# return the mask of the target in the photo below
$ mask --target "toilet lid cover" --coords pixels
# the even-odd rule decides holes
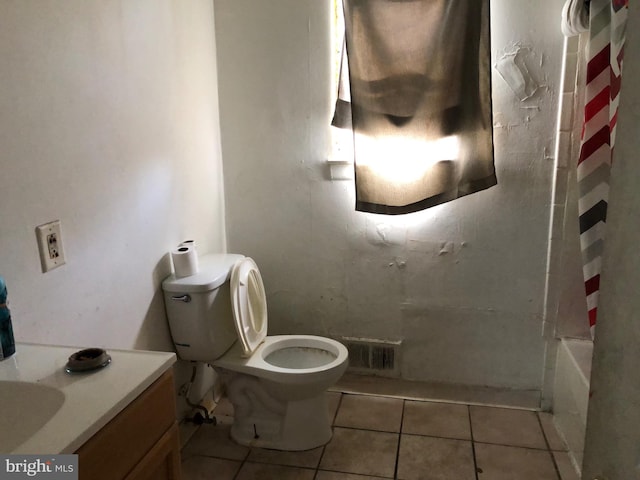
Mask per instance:
[[[232,269],[230,283],[231,302],[235,325],[245,358],[250,356],[263,341],[267,334],[267,310],[266,297],[262,280],[259,270],[255,262],[249,256],[235,262]]]

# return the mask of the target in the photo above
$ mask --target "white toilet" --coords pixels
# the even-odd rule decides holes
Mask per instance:
[[[332,434],[324,392],[339,379],[348,366],[348,351],[341,343],[328,338],[305,335],[289,335],[267,336],[267,317],[266,298],[260,273],[254,261],[250,258],[235,254],[210,254],[199,258],[199,273],[181,279],[172,274],[162,283],[171,333],[179,357],[185,360],[205,362],[212,365],[221,375],[226,385],[228,396],[234,407],[234,422],[231,429],[231,437],[240,444],[287,451],[311,449],[327,443]]]

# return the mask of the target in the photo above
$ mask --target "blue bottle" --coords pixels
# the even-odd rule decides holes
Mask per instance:
[[[0,361],[7,358],[15,353],[15,345],[10,312],[7,303],[7,291],[6,284],[3,277],[0,276]]]

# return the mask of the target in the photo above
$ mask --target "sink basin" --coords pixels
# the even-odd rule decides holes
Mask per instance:
[[[18,446],[27,440],[48,422],[62,406],[66,396],[61,390],[48,386],[29,382],[7,381],[0,381],[0,432],[11,432],[11,434],[0,434],[0,452],[11,452]]]

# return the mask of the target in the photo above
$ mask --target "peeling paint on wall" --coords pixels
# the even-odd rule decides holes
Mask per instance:
[[[463,241],[459,243],[452,241],[438,241],[440,242],[426,240],[410,239],[407,245],[407,250],[412,252],[427,253],[436,256],[441,256],[451,254],[458,254],[462,248],[466,248],[469,244],[467,242]]]
[[[512,130],[512,129],[521,125],[520,123],[508,123],[504,124],[498,121],[493,124],[493,128],[496,129],[504,129],[508,131]]]
[[[496,129],[503,129],[509,132],[513,129],[522,125],[521,121],[516,122],[512,120],[507,120],[506,117],[509,116],[501,112],[494,112],[493,117],[494,117],[493,128]]]
[[[495,68],[498,73],[520,101],[526,100],[532,97],[538,90],[541,86],[534,78],[530,72],[528,65],[533,56],[533,52],[530,48],[522,46],[515,46],[515,50],[504,54],[500,58],[495,64]],[[539,63],[542,65],[542,58]]]
[[[368,220],[366,228],[366,237],[368,242],[373,245],[382,245],[386,246],[397,245],[406,245],[406,229],[393,226],[387,223],[376,223]]]
[[[392,265],[395,265],[398,269],[402,269],[406,268],[407,262],[406,258],[402,257],[396,257]]]
[[[454,251],[454,246],[453,242],[442,242],[440,246],[440,249],[438,253],[439,256],[448,254]]]

